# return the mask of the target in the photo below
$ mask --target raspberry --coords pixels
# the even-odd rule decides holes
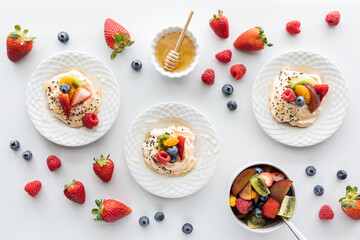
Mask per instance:
[[[329,205],[325,205],[323,206],[322,206],[319,212],[319,218],[322,220],[332,220],[334,217],[334,213]]]
[[[247,214],[250,210],[252,203],[252,201],[250,200],[245,200],[241,198],[238,198],[235,203],[236,204],[236,208],[238,209],[241,214]]]
[[[338,11],[333,11],[329,13],[326,16],[325,21],[329,24],[327,25],[334,26],[335,26],[339,24],[340,20],[340,12]]]
[[[242,64],[236,64],[238,65],[233,65],[230,70],[231,75],[237,80],[239,80],[243,77],[246,72],[246,67]]]
[[[296,96],[293,90],[289,88],[287,89],[282,93],[282,96],[283,100],[284,100],[288,102],[292,102],[296,100]]]
[[[286,24],[286,31],[291,34],[299,34],[301,32],[300,27],[301,23],[298,21],[291,21]]]
[[[37,180],[30,182],[25,185],[24,189],[30,196],[35,197],[38,193],[40,190],[42,186],[41,182]]]
[[[84,126],[90,128],[97,126],[99,122],[97,115],[93,113],[87,113],[84,117],[82,121]]]
[[[61,168],[61,162],[59,158],[54,155],[50,155],[47,159],[47,164],[50,171],[52,172],[59,168],[60,166]]]
[[[169,154],[167,152],[163,151],[159,151],[156,155],[156,157],[157,161],[161,164],[165,164],[169,162],[171,158]]]
[[[203,83],[212,85],[214,83],[215,79],[215,74],[214,70],[210,69],[208,69],[202,74],[201,79],[203,82]]]
[[[229,49],[222,51],[216,54],[215,56],[218,61],[225,63],[230,62],[232,57],[232,53],[230,49]]]

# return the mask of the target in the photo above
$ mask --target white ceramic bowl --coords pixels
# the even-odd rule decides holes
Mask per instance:
[[[160,66],[155,57],[155,47],[159,39],[164,35],[171,32],[180,32],[182,31],[182,27],[176,26],[172,26],[174,27],[169,27],[163,30],[157,34],[156,35],[152,41],[150,48],[150,53],[151,61],[157,71],[161,73],[161,74],[170,78],[179,78],[185,76],[191,72],[195,67],[197,64],[199,60],[200,54],[200,48],[196,38],[195,37],[189,30],[186,31],[186,35],[192,40],[196,49],[196,54],[194,60],[190,66],[186,69],[182,71],[178,72],[170,72],[166,71]]]
[[[276,230],[280,228],[285,225],[284,221],[283,220],[279,220],[273,223],[266,225],[265,226],[261,228],[253,229],[249,228],[242,220],[237,218],[229,205],[229,194],[231,191],[232,185],[235,179],[240,173],[246,169],[251,167],[255,167],[261,165],[268,165],[279,170],[280,172],[284,173],[285,177],[291,180],[288,175],[282,168],[275,164],[267,162],[253,162],[246,164],[236,170],[232,176],[231,175],[230,181],[227,188],[226,197],[226,203],[229,207],[228,208],[234,220],[242,227],[252,232],[261,233],[268,233]],[[296,196],[294,187],[293,183],[291,187],[293,194],[293,196]],[[294,214],[296,209],[296,205],[295,204]]]

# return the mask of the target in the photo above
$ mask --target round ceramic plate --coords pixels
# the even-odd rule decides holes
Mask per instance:
[[[101,61],[95,57],[86,53],[78,52],[64,52],[52,56],[45,60],[36,68],[27,84],[26,97],[26,104],[28,113],[33,124],[38,131],[45,137],[51,141],[60,145],[72,147],[80,146],[88,144],[102,137],[110,128],[113,124],[118,113],[120,101],[120,93],[117,81],[111,70]],[[54,116],[48,108],[47,98],[43,89],[43,82],[60,73],[68,71],[72,69],[76,69],[83,73],[88,77],[92,78],[96,87],[100,87],[102,92],[102,101],[100,111],[98,115],[99,121],[99,125],[93,129],[89,129],[85,127],[77,128],[70,128],[65,123]]]
[[[199,190],[207,183],[217,167],[219,156],[218,137],[213,125],[206,116],[197,109],[185,104],[172,102],[158,104],[147,109],[140,114],[133,122],[129,129],[126,140],[125,149],[126,159],[128,167],[132,175],[138,183],[146,190],[155,195],[168,198],[177,198],[189,195]],[[178,177],[171,177],[167,175],[161,175],[147,167],[144,161],[142,150],[142,144],[151,128],[158,120],[177,118],[187,123],[195,133],[195,157],[197,160],[195,168],[184,176]]]
[[[346,114],[348,103],[348,90],[345,78],[336,65],[322,55],[308,51],[298,50],[282,54],[274,58],[267,64],[263,68],[258,75],[253,86],[252,97],[253,109],[257,120],[266,133],[274,139],[289,146],[302,147],[314,145],[323,141],[332,135],[340,126]],[[316,71],[322,78],[325,84],[329,84],[329,92],[324,101],[321,107],[321,112],[316,120],[311,126],[304,128],[293,127],[288,124],[279,123],[271,116],[268,99],[270,86],[274,78],[286,66],[293,66],[305,68],[309,68]]]

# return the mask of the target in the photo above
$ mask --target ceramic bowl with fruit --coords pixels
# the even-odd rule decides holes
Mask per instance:
[[[276,230],[285,224],[282,217],[290,219],[294,213],[296,198],[293,183],[283,169],[271,163],[251,163],[237,170],[232,177],[228,189],[230,209],[231,213],[236,221],[243,227],[254,232],[265,233]]]

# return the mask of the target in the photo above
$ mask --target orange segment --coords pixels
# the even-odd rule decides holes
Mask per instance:
[[[306,102],[307,105],[310,101],[311,97],[309,90],[303,85],[296,85],[295,88],[295,94],[298,96],[303,96],[305,98]]]
[[[232,206],[233,208],[236,204],[236,197],[235,196],[231,194],[229,200],[231,208]]]
[[[72,87],[71,88],[68,94],[69,94],[70,100],[71,100],[74,93],[76,89]]]
[[[171,147],[177,145],[179,141],[178,138],[172,137],[170,137],[170,138],[164,141],[164,145],[168,147]]]
[[[59,85],[59,86],[63,83],[65,83],[69,85],[71,87],[74,81],[74,78],[73,77],[65,76],[60,80]]]

